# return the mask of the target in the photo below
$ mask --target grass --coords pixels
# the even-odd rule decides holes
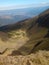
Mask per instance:
[[[21,55],[17,56],[19,55],[15,56],[0,56],[0,65],[20,65],[18,64],[23,65],[49,65],[49,51],[42,50],[44,51],[41,50],[37,52],[29,55],[23,56]]]
[[[10,37],[11,38],[6,39],[8,40],[3,41],[0,36],[0,51],[4,52],[4,51],[6,48],[11,49],[11,51],[14,50],[10,48],[14,48],[16,50],[25,44],[28,39],[27,35],[26,37],[26,32],[21,30],[16,30],[18,31],[14,30],[16,31],[11,31],[7,33]],[[7,54],[6,53],[5,51],[5,56],[6,54],[7,56],[9,54],[10,50],[8,52],[7,50]],[[5,35],[4,39],[6,37],[7,38]],[[10,36],[10,35],[11,35],[12,36]]]

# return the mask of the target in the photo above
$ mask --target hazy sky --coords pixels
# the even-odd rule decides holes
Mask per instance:
[[[40,6],[44,6],[42,5],[46,6],[44,5],[49,5],[49,0],[0,0],[0,10],[9,9],[18,8],[29,7],[34,6],[32,7]]]

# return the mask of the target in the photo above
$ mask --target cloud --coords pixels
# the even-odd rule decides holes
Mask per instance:
[[[0,5],[0,10],[6,10],[15,9],[19,9],[23,8],[34,7],[32,8],[37,7],[49,6],[49,3],[45,2],[42,2],[38,4],[33,4],[23,5],[19,5],[7,6],[3,6],[1,7]]]
[[[0,10],[5,10],[16,9],[26,8],[30,7],[34,7],[34,4],[29,4],[27,5],[19,5],[7,6],[3,6],[1,7],[0,5]]]
[[[49,3],[45,2],[42,2],[39,4],[44,5],[49,5]]]
[[[47,4],[47,2],[43,2],[40,4]]]

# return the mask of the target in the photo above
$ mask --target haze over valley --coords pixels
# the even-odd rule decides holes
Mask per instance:
[[[26,8],[18,9],[6,10],[0,10],[0,26],[5,25],[6,25],[18,22],[19,21],[27,19],[34,17],[38,15],[42,12],[49,8],[49,6],[42,6],[44,7],[40,6],[42,7],[34,7]]]

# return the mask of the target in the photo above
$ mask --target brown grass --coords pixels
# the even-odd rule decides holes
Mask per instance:
[[[15,56],[0,56],[0,65],[49,65],[49,51],[40,51],[29,55],[23,56],[21,55],[17,56],[19,55]]]

